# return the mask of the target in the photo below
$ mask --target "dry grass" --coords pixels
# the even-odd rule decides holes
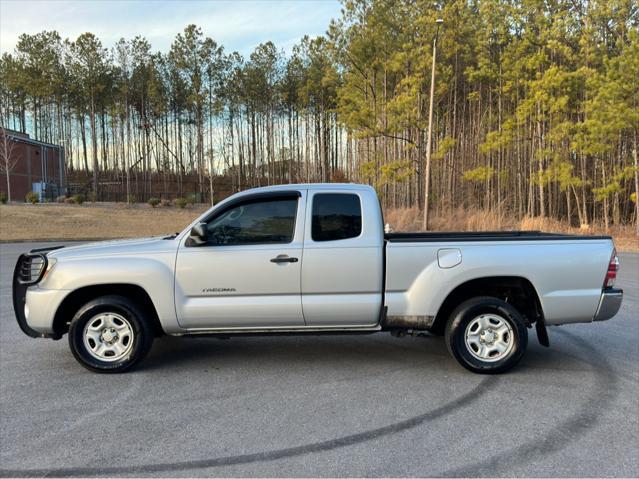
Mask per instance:
[[[585,227],[572,227],[563,222],[547,218],[533,217],[526,217],[521,220],[519,229],[524,230],[537,230],[549,232],[577,234],[584,235],[609,235],[614,238],[615,246],[618,251],[631,252],[639,252],[639,239],[636,233],[636,229],[633,225],[615,226],[609,227],[607,231],[603,225],[585,225]]]
[[[159,207],[154,209],[145,204],[132,205],[108,203],[77,205],[43,204],[34,205],[18,204],[0,206],[0,241],[37,240],[54,239],[58,240],[126,238],[159,235],[180,231],[205,209],[205,205],[190,206],[185,209],[173,207]],[[592,225],[585,229],[570,227],[566,223],[546,218],[525,218],[519,221],[505,213],[500,214],[490,211],[457,209],[448,214],[433,216],[430,229],[441,231],[536,230],[580,234],[609,234],[614,237],[617,248],[622,251],[639,251],[639,241],[632,226],[613,227],[607,232],[600,225]],[[394,231],[421,231],[422,216],[418,208],[385,210],[385,221],[391,225]]]
[[[476,210],[469,211],[459,208],[444,215],[434,215],[429,219],[430,229],[434,231],[470,231],[511,230],[519,228],[515,219],[509,217],[504,214],[500,215],[495,212]],[[418,208],[397,208],[384,211],[385,222],[391,225],[394,231],[422,231],[422,214]]]
[[[198,205],[181,209],[174,207],[152,208],[147,205],[105,204],[68,205],[50,204],[16,204],[0,206],[0,241],[33,240],[115,239],[159,235],[180,231],[196,218],[206,207]]]
[[[526,217],[521,220],[502,212],[478,210],[466,210],[459,208],[445,215],[435,215],[429,222],[433,231],[482,231],[521,230],[528,231],[535,230],[547,232],[589,235],[607,234],[613,236],[618,250],[639,252],[639,240],[633,225],[610,227],[607,232],[602,225],[589,225],[584,228],[572,227],[565,222],[548,218],[534,217]],[[422,231],[422,213],[416,208],[385,210],[385,223],[389,223],[394,231]]]

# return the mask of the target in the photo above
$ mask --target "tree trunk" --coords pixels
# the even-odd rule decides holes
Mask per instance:
[[[633,159],[634,165],[634,173],[635,195],[635,221],[636,235],[639,236],[639,164],[637,146],[637,133],[635,130],[634,137]]]

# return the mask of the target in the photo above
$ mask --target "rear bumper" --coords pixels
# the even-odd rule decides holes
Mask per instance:
[[[597,311],[592,321],[602,321],[607,320],[615,316],[620,309],[623,297],[623,290],[619,289],[603,290]]]

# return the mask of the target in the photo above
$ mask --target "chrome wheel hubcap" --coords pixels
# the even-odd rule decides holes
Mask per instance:
[[[85,326],[83,334],[84,344],[89,354],[100,361],[113,362],[121,359],[130,353],[133,345],[134,335],[132,326],[127,319],[116,313],[100,313],[89,320]]]
[[[465,342],[468,350],[475,358],[488,362],[494,362],[502,359],[508,356],[511,352],[514,346],[514,337],[511,325],[505,319],[498,315],[492,314],[482,314],[471,320],[466,328],[465,335]]]

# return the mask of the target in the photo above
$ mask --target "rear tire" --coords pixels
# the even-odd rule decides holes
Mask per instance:
[[[97,298],[89,302],[79,309],[71,322],[69,330],[69,346],[76,360],[84,367],[94,372],[101,373],[120,373],[129,369],[145,357],[151,347],[154,338],[153,329],[136,303],[123,296],[110,295]]]
[[[475,297],[461,304],[453,311],[446,326],[445,339],[449,351],[461,365],[472,372],[486,374],[496,374],[506,372],[515,366],[522,358],[526,350],[528,342],[528,332],[523,318],[515,308],[500,299],[492,297]]]

